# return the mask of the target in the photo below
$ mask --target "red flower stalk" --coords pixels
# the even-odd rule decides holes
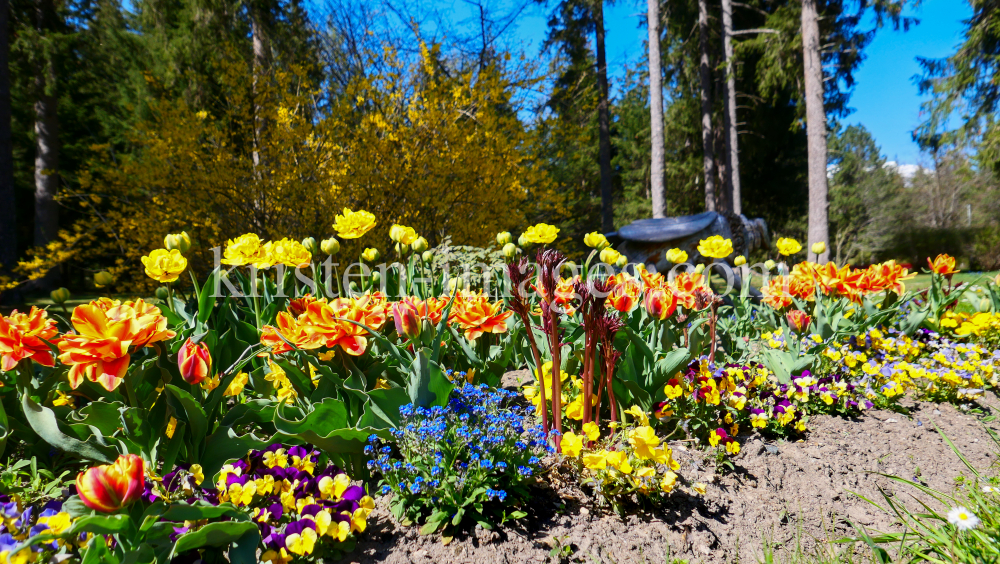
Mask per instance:
[[[614,348],[614,340],[617,333],[626,325],[614,312],[606,311],[598,319],[598,331],[601,355],[604,361],[604,378],[600,379],[597,393],[596,422],[600,422],[600,408],[602,387],[606,386],[610,404],[611,420],[616,421],[618,417],[617,405],[614,397],[613,384],[614,367],[622,354]]]
[[[556,448],[560,450],[560,440],[562,428],[561,417],[561,382],[559,376],[561,368],[561,340],[559,326],[559,307],[552,307],[560,277],[561,266],[567,258],[561,253],[551,249],[542,249],[537,253],[536,258],[539,267],[538,278],[538,286],[543,295],[542,308],[543,328],[549,337],[553,373],[552,396],[552,404],[554,427],[559,433],[556,438]]]
[[[550,431],[547,415],[547,407],[544,382],[542,380],[542,367],[540,354],[534,334],[530,314],[530,306],[527,300],[526,287],[529,282],[528,273],[531,267],[526,257],[522,257],[517,260],[507,263],[506,268],[507,274],[511,284],[511,295],[508,301],[509,306],[520,318],[525,328],[538,375],[542,426],[546,434]],[[555,378],[558,379],[558,371]]]

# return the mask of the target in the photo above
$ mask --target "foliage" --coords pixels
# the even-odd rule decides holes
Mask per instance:
[[[464,523],[475,522],[487,529],[527,515],[522,509],[529,495],[529,487],[539,469],[540,458],[548,449],[545,435],[540,426],[531,425],[529,418],[532,410],[507,405],[516,394],[502,390],[491,390],[483,386],[466,385],[456,390],[446,406],[429,408],[406,405],[401,408],[400,428],[393,431],[394,442],[387,443],[373,435],[365,452],[374,457],[368,466],[381,475],[381,494],[392,494],[391,509],[402,523],[422,523],[421,533],[428,534],[441,530],[449,537]]]

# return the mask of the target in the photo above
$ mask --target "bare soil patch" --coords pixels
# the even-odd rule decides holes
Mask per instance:
[[[847,520],[872,529],[890,530],[893,520],[851,492],[878,500],[880,487],[889,492],[916,493],[876,473],[891,474],[917,480],[939,490],[952,491],[957,476],[968,472],[934,428],[944,430],[976,468],[985,469],[997,463],[995,449],[983,425],[1000,431],[1000,422],[947,405],[911,402],[909,415],[886,411],[873,411],[857,419],[826,416],[812,416],[808,438],[799,442],[767,441],[756,436],[746,441],[734,462],[737,469],[717,475],[712,461],[701,451],[676,443],[672,445],[681,467],[679,473],[687,483],[704,482],[709,485],[704,497],[676,490],[664,506],[621,517],[594,506],[588,490],[557,482],[538,489],[531,503],[531,516],[497,531],[473,530],[444,547],[439,536],[420,536],[416,527],[403,527],[396,523],[382,502],[369,521],[369,530],[347,561],[362,563],[493,563],[552,562],[552,547],[568,547],[569,561],[604,563],[668,563],[676,557],[704,563],[759,562],[766,539],[786,550],[801,541],[807,551],[826,540],[852,534]],[[992,394],[979,403],[987,416],[1000,413],[1000,400]]]

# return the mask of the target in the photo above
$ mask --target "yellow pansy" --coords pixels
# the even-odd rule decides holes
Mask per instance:
[[[582,428],[584,433],[590,441],[594,441],[598,439],[600,435],[600,431],[598,425],[593,422],[588,422],[583,424]]]
[[[579,456],[582,449],[582,437],[577,435],[571,431],[567,431],[562,437],[561,442],[562,455],[569,457],[575,457]]]

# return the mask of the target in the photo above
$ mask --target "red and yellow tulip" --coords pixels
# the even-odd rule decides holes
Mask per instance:
[[[58,332],[55,320],[48,318],[47,311],[32,307],[28,314],[13,311],[9,317],[0,316],[0,371],[11,371],[23,359],[31,359],[40,364],[50,367],[54,365],[54,357],[48,342],[55,343]]]
[[[96,466],[78,474],[76,481],[77,493],[87,507],[103,513],[112,513],[136,501],[140,498],[144,488],[144,464],[141,457],[132,454],[120,455],[113,464]]]
[[[209,350],[206,344],[201,342],[195,343],[189,338],[184,343],[178,353],[178,365],[183,379],[190,385],[198,385],[211,375],[212,358]]]

